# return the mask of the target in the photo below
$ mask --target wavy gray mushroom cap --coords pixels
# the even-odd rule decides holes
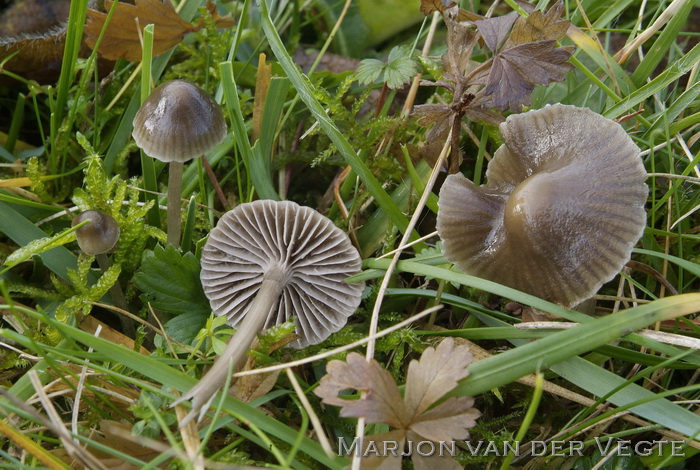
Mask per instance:
[[[219,105],[211,96],[198,87],[184,80],[173,80],[164,83],[155,89],[141,106],[134,119],[132,135],[136,143],[147,155],[165,162],[177,161],[186,162],[209,151],[225,138],[227,131],[225,120]]]
[[[288,201],[259,200],[251,203],[242,204],[224,214],[210,234],[201,256],[201,281],[214,313],[228,316],[229,324],[236,327],[247,313],[264,277],[282,280],[283,286],[279,301],[272,307],[265,322],[265,329],[296,317],[296,333],[301,337],[289,345],[298,348],[319,343],[343,327],[359,305],[364,283],[345,283],[348,277],[358,273],[361,268],[361,258],[345,233],[334,225],[330,220],[313,209]]]
[[[437,228],[443,243],[445,257],[465,273],[500,283],[567,307],[573,306],[593,296],[603,284],[613,278],[630,258],[633,246],[642,235],[646,222],[645,203],[647,198],[646,173],[637,147],[619,124],[587,109],[564,105],[552,105],[542,109],[508,117],[499,127],[504,143],[496,152],[487,169],[487,184],[477,187],[460,174],[448,176],[440,192]]]
[[[120,236],[120,229],[115,219],[110,215],[104,212],[97,210],[87,210],[74,218],[71,225],[74,226],[86,220],[90,220],[90,222],[76,230],[76,238],[81,251],[88,255],[99,255],[111,251],[116,245]]]

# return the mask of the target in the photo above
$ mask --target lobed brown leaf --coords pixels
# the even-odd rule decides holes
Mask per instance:
[[[477,33],[473,30],[460,23],[452,21],[447,21],[448,33],[446,39],[447,45],[447,49],[442,58],[446,74],[451,74],[454,78],[464,76],[471,65],[470,61],[476,41]]]
[[[497,53],[500,47],[504,42],[511,30],[515,21],[518,19],[517,13],[509,13],[509,14],[497,17],[480,20],[475,22],[487,46],[494,54]]]
[[[563,1],[559,1],[548,10],[546,14],[539,10],[534,10],[527,18],[518,17],[508,40],[508,44],[515,45],[544,40],[558,40],[565,36],[571,21],[561,18],[564,8]]]
[[[530,95],[535,85],[547,85],[552,82],[563,81],[567,72],[574,67],[567,62],[573,52],[573,47],[565,47],[557,48],[555,40],[545,40],[520,45],[503,50],[493,57],[493,62],[484,91],[485,99],[477,103],[481,106],[518,112],[522,106],[530,104]]]
[[[406,409],[397,386],[390,373],[381,367],[376,360],[366,361],[364,357],[357,353],[349,353],[345,361],[334,360],[329,362],[327,366],[327,375],[322,378],[315,392],[325,403],[342,407],[340,415],[344,417],[364,417],[368,423],[385,423],[396,428],[403,428],[405,419],[409,414]],[[338,392],[350,389],[365,392],[359,400],[349,400],[338,397]]]
[[[466,368],[474,359],[467,346],[460,346],[454,347],[454,342],[452,338],[446,338],[435,348],[427,348],[418,360],[412,360],[408,367],[404,401],[408,409],[412,411],[414,418],[425,411],[442,397],[450,390],[454,389],[457,385],[458,381],[468,376],[469,372]]]
[[[348,355],[346,362],[332,361],[328,364],[327,371],[315,392],[326,403],[342,407],[340,414],[346,417],[364,417],[368,423],[385,423],[397,429],[383,434],[366,436],[363,446],[363,455],[371,455],[369,446],[384,442],[399,443],[400,449],[398,458],[379,449],[375,456],[362,460],[362,468],[401,469],[400,454],[407,442],[418,442],[426,440],[445,442],[469,437],[468,429],[474,426],[480,412],[473,407],[474,399],[470,397],[452,397],[436,406],[431,407],[457,385],[458,381],[468,376],[467,366],[474,360],[467,346],[454,346],[453,338],[446,338],[435,348],[427,348],[419,360],[414,360],[409,364],[404,398],[402,399],[392,376],[375,361],[367,362],[362,355],[354,353]],[[434,470],[461,468],[449,455],[425,457],[414,451],[412,455],[414,467]],[[338,397],[339,391],[350,389],[366,392],[357,400],[348,400]]]

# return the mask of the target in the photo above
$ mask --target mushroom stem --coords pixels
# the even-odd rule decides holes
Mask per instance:
[[[179,248],[180,244],[181,222],[180,211],[180,205],[182,185],[183,162],[175,161],[170,161],[169,166],[167,220],[167,242],[175,247]]]
[[[225,382],[230,367],[234,372],[242,366],[245,359],[245,355],[256,336],[262,329],[270,312],[276,305],[285,283],[276,276],[270,276],[266,273],[248,313],[239,325],[235,335],[230,339],[226,348],[207,373],[202,377],[198,383],[171,405],[173,407],[192,398],[192,410],[180,423],[181,427],[185,425],[199,413],[198,421],[202,419],[210,401]]]
[[[124,294],[118,280],[109,290],[113,302],[115,306],[123,310],[126,310],[126,302]],[[119,314],[119,317],[123,333],[130,338],[135,338],[135,329],[133,324],[128,318],[123,315]],[[105,272],[112,266],[105,252],[96,255],[96,260],[102,271]]]

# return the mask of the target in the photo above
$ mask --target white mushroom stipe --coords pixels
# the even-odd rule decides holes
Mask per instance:
[[[645,203],[647,198],[646,173],[639,155],[639,149],[619,124],[587,109],[563,105],[552,105],[541,109],[509,117],[499,128],[505,142],[496,152],[487,169],[487,184],[477,187],[460,174],[450,175],[441,188],[437,228],[443,243],[445,257],[465,273],[494,281],[567,307],[574,306],[596,293],[601,286],[616,275],[630,258],[633,247],[642,234],[646,223]]]
[[[276,324],[295,318],[298,338],[289,345],[298,348],[319,343],[344,326],[359,305],[364,283],[345,283],[348,277],[361,271],[361,258],[346,234],[325,217],[313,209],[288,201],[263,200],[241,205],[226,213],[211,232],[202,253],[201,283],[216,315],[227,315],[229,324],[238,329],[226,349],[198,384],[172,405],[191,399],[193,408],[181,425],[185,424],[197,414],[202,418],[212,398],[225,382],[229,368],[239,369],[245,360],[245,355],[257,333]]]

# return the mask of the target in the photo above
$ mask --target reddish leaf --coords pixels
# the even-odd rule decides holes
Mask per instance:
[[[477,103],[484,107],[505,110],[520,111],[521,107],[530,103],[530,94],[536,84],[546,85],[552,82],[565,80],[566,73],[574,67],[567,62],[573,52],[573,47],[556,48],[556,40],[544,40],[520,45],[501,51],[493,57],[493,64],[484,91],[485,99]]]
[[[477,21],[475,22],[488,48],[494,53],[496,53],[506,38],[518,16],[516,13],[511,13],[503,16]]]

